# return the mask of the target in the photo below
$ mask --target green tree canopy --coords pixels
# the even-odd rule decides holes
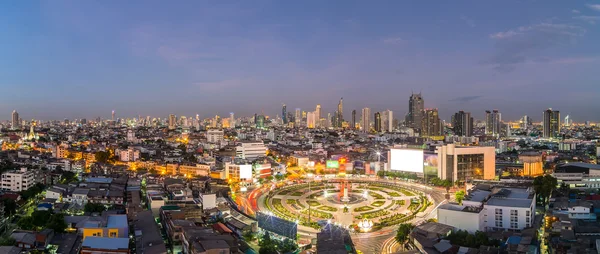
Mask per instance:
[[[462,200],[463,201],[465,196],[465,192],[462,190],[455,192],[455,197],[456,201],[460,204],[462,204]]]
[[[543,176],[539,176],[535,178],[534,179],[533,184],[534,190],[542,204],[545,205],[550,197],[552,193],[557,187],[558,183],[557,179],[553,177],[550,175],[545,175]]]
[[[414,228],[414,225],[409,223],[404,223],[399,225],[395,239],[398,243],[402,245],[406,243],[408,241],[410,233],[411,233]]]

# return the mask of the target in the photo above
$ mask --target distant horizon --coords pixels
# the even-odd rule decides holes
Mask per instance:
[[[14,108],[26,119],[107,118],[114,109],[118,116],[154,115],[162,118],[172,113],[179,115],[225,116],[231,111],[240,116],[249,116],[263,111],[270,116],[280,114],[282,102],[291,111],[297,107],[310,112],[321,103],[323,115],[334,112],[340,97],[344,98],[344,118],[348,120],[352,109],[372,108],[372,113],[389,109],[401,120],[408,110],[408,98],[412,92],[422,92],[426,108],[438,108],[442,119],[449,120],[451,115],[460,110],[471,112],[475,118],[482,119],[486,110],[499,109],[504,119],[514,120],[527,115],[540,122],[543,110],[551,107],[561,112],[561,119],[569,113],[575,122],[600,121],[600,77],[597,73],[600,62],[600,3],[589,1],[552,1],[551,5],[531,1],[447,1],[432,3],[409,1],[364,2],[335,0],[290,2],[266,1],[218,2],[180,1],[176,4],[150,1],[102,2],[68,1],[16,1],[0,3],[0,29],[4,34],[0,48],[0,118],[5,119]]]

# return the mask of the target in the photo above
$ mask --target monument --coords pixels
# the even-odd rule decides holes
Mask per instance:
[[[349,202],[350,200],[349,196],[348,195],[350,191],[350,186],[348,182],[346,181],[340,183],[340,194],[339,194],[341,198],[340,198],[342,202]]]

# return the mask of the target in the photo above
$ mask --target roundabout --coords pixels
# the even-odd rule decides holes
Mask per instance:
[[[269,213],[284,219],[297,222],[300,226],[318,229],[324,224],[331,223],[344,227],[353,232],[362,233],[377,231],[386,227],[410,221],[423,214],[433,204],[433,200],[423,192],[387,182],[364,181],[355,179],[330,179],[332,180],[314,181],[309,183],[287,184],[263,193],[258,206],[260,211]]]

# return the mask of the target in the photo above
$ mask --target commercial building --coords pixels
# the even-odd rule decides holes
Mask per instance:
[[[559,184],[564,183],[572,189],[586,190],[587,189],[596,189],[600,188],[600,165],[596,164],[592,164],[576,162],[574,163],[570,163],[558,165],[555,171],[552,175],[557,179]]]
[[[369,132],[370,130],[370,112],[371,112],[369,108],[363,108],[362,111],[361,128],[363,132]]]
[[[176,116],[174,114],[170,114],[169,116],[168,123],[168,127],[170,130],[174,130],[176,127],[176,121],[177,123]]]
[[[407,126],[412,128],[415,129],[420,129],[422,126],[422,120],[424,108],[424,101],[421,95],[421,93],[415,94],[414,93],[410,96],[409,101],[409,111],[407,117]]]
[[[476,231],[518,231],[532,227],[535,214],[535,194],[532,189],[516,188],[494,187],[490,189],[479,189],[475,188],[470,190],[461,205],[454,203],[444,204],[438,208],[438,222],[444,224],[449,225],[473,233]]]
[[[382,130],[382,126],[381,128],[382,123],[381,114],[380,112],[376,112],[374,115],[374,127],[376,132],[381,132]]]
[[[460,111],[456,113],[455,113],[452,118],[452,123],[455,135],[460,136],[471,137],[473,134],[473,119],[470,112]]]
[[[490,136],[494,136],[498,137],[500,133],[501,127],[501,113],[497,110],[490,111],[488,110],[486,111],[485,130],[485,134]]]
[[[338,108],[337,112],[336,121],[337,125],[336,126],[337,128],[341,128],[344,121],[343,114],[343,96],[338,103]]]
[[[453,144],[448,144],[443,146],[438,147],[436,151],[438,155],[439,164],[438,169],[438,178],[445,180],[449,180],[453,182],[458,180],[463,181],[478,179],[490,180],[495,178],[495,147],[469,146],[457,146]]]
[[[426,137],[441,136],[442,134],[442,128],[441,123],[438,112],[438,109],[426,109],[424,112],[423,121],[422,119],[421,135],[422,137]]]
[[[317,104],[316,107],[314,114],[315,127],[318,128],[323,126],[320,125],[321,115],[321,105],[319,104]]]
[[[136,149],[132,148],[128,148],[128,149],[119,151],[119,157],[121,161],[126,162],[131,162],[139,160],[140,156],[140,151]]]
[[[559,136],[560,132],[560,112],[555,110],[552,110],[551,108],[544,111],[543,116],[543,137],[548,138],[555,138]]]
[[[306,127],[312,129],[317,127],[316,114],[315,112],[307,112],[307,116]]]
[[[380,112],[381,116],[381,131],[384,132],[392,132],[393,130],[393,112],[390,110],[386,110],[382,112]]]
[[[537,152],[526,152],[519,155],[519,159],[523,164],[523,176],[536,176],[541,175],[544,173],[543,166],[544,164],[542,154],[541,154]]]
[[[352,110],[352,117],[350,127],[350,129],[356,129],[356,110]]]
[[[253,160],[259,157],[264,157],[266,154],[267,149],[263,142],[257,141],[250,141],[248,142],[243,142],[239,143],[236,147],[236,157],[249,160]]]
[[[223,130],[219,130],[211,129],[212,130],[208,130],[206,135],[207,137],[207,141],[214,144],[217,143],[219,143],[224,140],[224,132]]]
[[[35,183],[34,172],[26,168],[22,168],[19,170],[15,170],[3,173],[1,176],[1,185],[2,183],[1,189],[5,191],[9,191],[18,192],[24,191],[32,187]]]
[[[21,127],[20,119],[19,117],[19,113],[15,110],[13,110],[12,115],[11,127],[13,130],[22,128]]]

